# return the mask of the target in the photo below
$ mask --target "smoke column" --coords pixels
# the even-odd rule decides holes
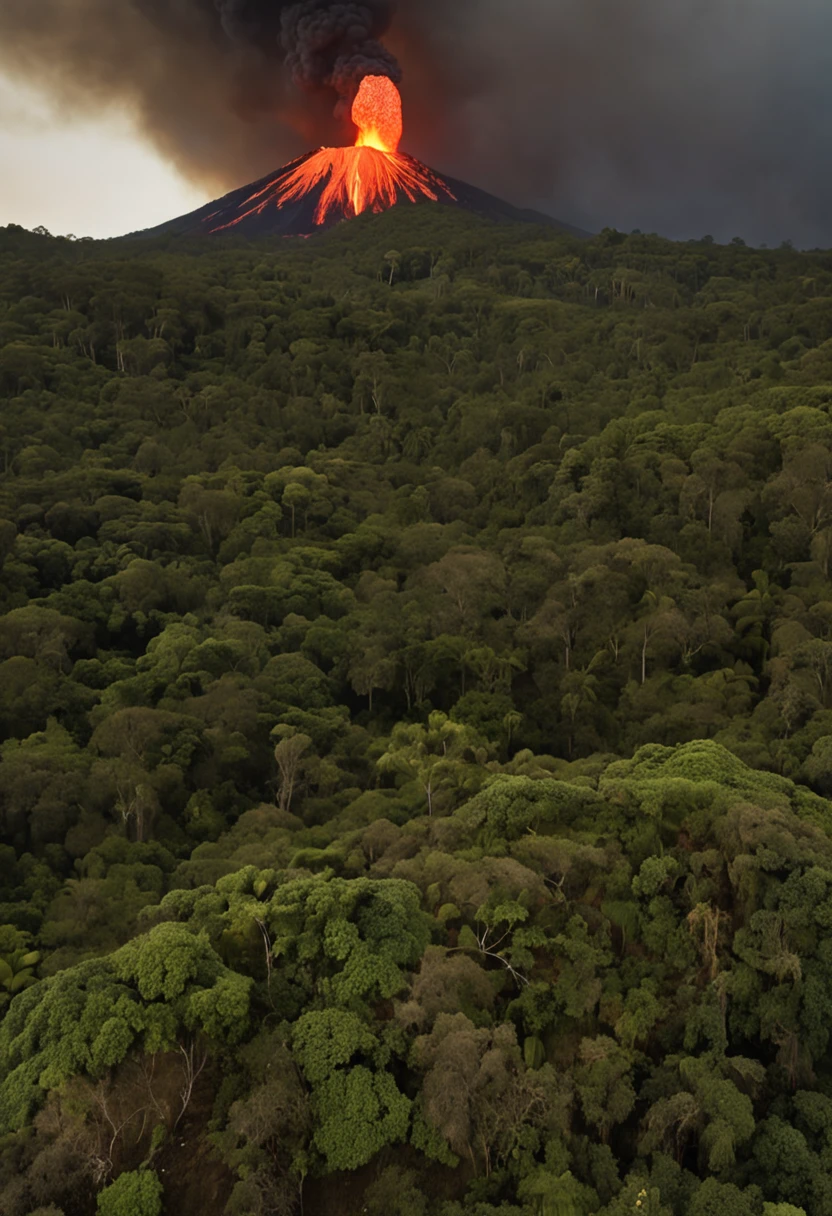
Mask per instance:
[[[366,75],[388,75],[398,83],[401,79],[401,71],[393,55],[378,41],[390,24],[391,4],[333,4],[308,0],[283,10],[281,17],[281,43],[287,54],[286,63],[296,83],[309,89],[325,86],[335,90],[342,102],[352,101],[358,84]]]
[[[319,144],[352,143],[348,106],[364,74],[388,75],[401,83],[405,107],[405,149],[442,171],[587,227],[639,228],[680,237],[740,235],[753,242],[832,245],[832,163],[828,146],[832,115],[832,9],[827,0],[570,0],[357,0],[350,2],[279,0],[0,0],[0,68],[47,90],[64,109],[126,109],[151,143],[208,192],[245,184]]]

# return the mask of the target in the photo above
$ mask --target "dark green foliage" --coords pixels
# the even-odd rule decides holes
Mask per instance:
[[[488,225],[425,208],[358,221],[311,243],[94,245],[0,230],[0,1211],[116,1216],[331,1213],[346,1216],[831,1216],[832,802],[832,258],[605,232],[592,241]]]

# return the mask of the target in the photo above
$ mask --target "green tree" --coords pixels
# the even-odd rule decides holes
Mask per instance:
[[[452,721],[440,712],[436,711],[429,716],[428,726],[399,724],[394,731],[387,750],[378,761],[380,771],[400,774],[419,785],[427,801],[428,814],[432,816],[436,797],[443,792],[463,788],[477,780],[477,766],[481,763],[482,749],[478,746],[479,741],[470,729]]]
[[[161,1216],[163,1187],[157,1174],[151,1168],[123,1173],[100,1193],[97,1200],[97,1210],[100,1216]]]

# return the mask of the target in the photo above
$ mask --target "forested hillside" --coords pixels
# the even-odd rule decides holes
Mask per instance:
[[[426,207],[359,219],[313,241],[83,243],[5,228],[0,243],[0,1214],[13,1216],[753,1216],[832,1215],[832,256],[605,232],[588,242]]]

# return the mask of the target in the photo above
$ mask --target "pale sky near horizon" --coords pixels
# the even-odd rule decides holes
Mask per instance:
[[[13,222],[29,229],[42,225],[55,235],[110,237],[152,226],[201,206],[209,197],[180,176],[137,136],[127,116],[114,113],[80,120],[77,115],[61,115],[47,98],[0,73],[0,227]]]

